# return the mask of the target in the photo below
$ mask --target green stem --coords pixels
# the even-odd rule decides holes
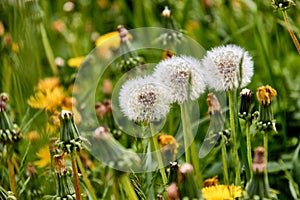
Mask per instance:
[[[40,28],[42,39],[43,45],[45,50],[46,56],[50,65],[53,74],[55,77],[58,73],[58,70],[56,65],[54,61],[55,60],[54,57],[52,49],[48,39],[46,31],[44,26],[41,22],[40,27]]]
[[[162,177],[163,183],[165,185],[167,185],[168,181],[165,171],[164,167],[161,153],[158,143],[157,134],[156,136],[155,131],[153,126],[154,125],[150,123],[151,137],[151,142],[155,152],[158,162],[159,169]]]
[[[8,159],[7,157],[7,162],[8,166],[9,176],[10,188],[12,192],[13,192],[16,197],[17,195],[17,186],[15,178],[14,163],[13,165],[12,159],[10,156]]]
[[[247,151],[247,155],[248,165],[251,169],[252,163],[252,156],[251,151],[252,153],[251,142],[250,129],[250,125],[252,125],[248,122],[246,122],[246,139]],[[250,177],[252,177],[252,170],[250,170]]]
[[[112,170],[112,171],[114,175],[113,179],[114,179],[112,187],[114,198],[115,199],[120,199],[119,190],[119,184],[118,180],[119,174],[117,170]]]
[[[288,31],[290,35],[297,50],[300,55],[300,45],[298,40],[293,31],[291,24],[289,22],[286,11],[284,10],[282,10],[283,15],[285,22],[287,26]]]
[[[268,175],[268,166],[267,168],[268,164],[268,133],[264,133],[263,142],[263,144],[265,152],[265,159],[266,167],[264,171],[264,178],[267,186],[269,186]]]
[[[197,150],[196,147],[194,140],[191,142],[190,142],[190,138],[193,138],[191,122],[190,121],[188,113],[188,103],[184,103],[180,106],[181,108],[182,126],[183,126],[184,140],[186,153],[188,152],[188,155],[185,157],[190,156],[189,153],[191,153],[192,163],[194,167],[196,175],[196,179],[199,187],[203,186],[202,185],[202,176],[200,171],[200,167]],[[189,145],[190,143],[190,148],[189,149]],[[188,160],[190,161],[190,157]]]
[[[78,170],[76,162],[76,152],[72,152],[71,155],[72,166],[74,179],[74,187],[76,196],[76,200],[81,200],[80,184],[78,174]]]
[[[223,134],[222,137],[222,142],[221,151],[222,155],[223,169],[224,181],[225,185],[229,186],[228,170],[227,161],[226,147],[226,143]]]
[[[229,107],[230,125],[231,129],[232,147],[234,159],[235,175],[235,181],[236,185],[240,185],[241,184],[240,173],[240,164],[239,160],[237,144],[236,125],[235,114],[236,114],[235,110],[235,106],[237,105],[235,101],[235,91],[229,91],[228,93],[229,103]]]
[[[94,189],[89,180],[88,176],[82,163],[80,157],[76,156],[77,163],[82,175],[83,179],[93,200],[97,200],[97,197],[96,197]]]
[[[138,198],[133,188],[127,173],[123,173],[120,177],[119,179],[120,179],[121,184],[122,184],[127,195],[128,199],[133,200],[138,200]]]
[[[189,143],[188,139],[189,139],[188,135],[188,131],[186,115],[185,112],[184,105],[180,105],[181,113],[181,117],[183,129],[184,140],[185,152],[186,163],[191,163],[191,157],[189,147]]]

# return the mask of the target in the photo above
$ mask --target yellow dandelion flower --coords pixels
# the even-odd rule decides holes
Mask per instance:
[[[46,166],[50,163],[51,156],[50,155],[50,151],[48,146],[44,146],[46,147],[42,147],[36,154],[38,158],[38,160],[34,162],[34,166],[35,165],[40,168],[44,168]]]
[[[50,77],[39,81],[37,88],[39,90],[43,92],[45,92],[49,90],[53,90],[53,89],[58,87],[60,83],[59,78],[55,77]]]
[[[60,106],[62,101],[65,96],[64,91],[63,93],[63,88],[59,87],[57,87],[50,91],[51,90],[48,90],[44,92],[39,91],[35,93],[35,96],[31,96],[27,102],[32,108],[39,109],[41,110],[44,109],[47,111],[54,111]]]
[[[261,105],[268,105],[272,102],[271,101],[272,98],[277,96],[277,91],[270,86],[268,85],[264,86],[262,86],[258,88],[257,89],[257,98],[258,100]]]
[[[225,185],[213,185],[215,186],[211,186],[202,188],[202,196],[207,200],[233,200],[238,197],[241,197],[242,195],[242,190],[240,186],[236,186],[232,185],[229,186]]]
[[[12,51],[16,53],[20,52],[19,51],[19,47],[17,43],[13,42],[12,45]]]
[[[39,139],[40,138],[39,133],[35,130],[36,131],[32,131],[26,134],[26,138],[27,138],[29,142],[33,142]]]
[[[70,58],[67,63],[68,63],[69,66],[75,68],[79,68],[83,61],[84,61],[85,57],[86,56],[79,56],[81,57]]]
[[[103,35],[99,36],[95,43],[97,47],[98,46],[101,45],[106,41],[105,46],[109,48],[113,48],[115,49],[119,48],[120,44],[120,40],[119,33],[118,31],[114,31],[114,32],[107,33]],[[114,38],[116,39],[111,39]]]

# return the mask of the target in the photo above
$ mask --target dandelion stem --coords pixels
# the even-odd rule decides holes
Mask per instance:
[[[287,26],[288,31],[294,43],[295,47],[296,47],[299,54],[300,54],[300,45],[298,40],[294,33],[293,29],[288,19],[288,18],[287,14],[285,10],[282,10],[283,15],[285,22]]]
[[[223,169],[224,181],[225,185],[228,185],[229,186],[228,170],[227,161],[226,147],[226,143],[223,134],[222,136],[222,142],[221,151],[222,155]]]
[[[190,138],[193,138],[191,122],[190,121],[188,113],[188,103],[182,103],[184,104],[180,105],[181,109],[182,125],[183,127],[184,141],[186,157],[186,162],[189,163],[191,163],[190,162],[192,158],[192,163],[194,167],[196,175],[198,186],[201,187],[202,183],[202,175],[201,175],[199,162],[198,155],[195,143],[194,141],[190,141]],[[189,146],[190,143],[190,148]],[[191,159],[190,158],[191,155]]]
[[[46,56],[50,65],[53,75],[55,75],[55,77],[58,73],[57,67],[54,61],[54,57],[52,49],[48,39],[46,31],[44,26],[41,22],[40,27],[40,28],[42,39],[43,45],[45,50]]]
[[[80,157],[76,156],[77,163],[82,175],[83,179],[83,180],[85,183],[88,189],[89,193],[90,193],[93,200],[97,200],[97,198],[95,194],[95,191],[88,178],[88,176],[82,163]]]
[[[133,188],[127,173],[123,173],[120,177],[120,181],[124,187],[125,191],[127,195],[128,199],[133,200],[138,200],[138,198]]]
[[[187,122],[185,121],[187,121],[184,107],[183,105],[180,106],[181,110],[181,115],[183,130],[184,139],[185,153],[186,163],[191,163],[191,157],[189,147],[189,142]]]
[[[251,143],[250,128],[251,125],[250,122],[246,121],[246,131],[245,129],[246,135],[246,140],[247,150],[247,154],[248,166],[251,167],[252,165],[252,156],[251,151],[252,153],[251,147]],[[250,170],[250,177],[252,177],[252,170]]]
[[[80,184],[78,174],[78,170],[76,162],[76,152],[73,151],[71,154],[72,167],[73,171],[74,179],[74,187],[76,196],[76,200],[81,200]]]
[[[161,153],[158,143],[157,135],[155,135],[155,131],[153,126],[154,125],[150,123],[151,137],[151,142],[155,152],[158,162],[158,164],[162,178],[164,186],[165,185],[167,185],[168,181],[165,171],[164,167]]]
[[[266,167],[264,171],[264,176],[266,183],[267,186],[269,186],[268,175],[268,166],[267,168],[268,160],[268,133],[264,133],[263,142],[264,149],[265,151],[264,150],[265,159]]]
[[[7,160],[9,175],[10,188],[11,190],[14,194],[15,195],[17,195],[17,186],[16,182],[15,177],[14,165],[12,161],[12,157],[9,157]]]
[[[236,128],[235,107],[235,91],[233,90],[228,92],[229,104],[229,111],[230,121],[231,133],[232,143],[232,147],[234,158],[235,176],[235,181],[236,185],[240,185],[241,182],[240,177],[240,166],[238,153],[237,142]]]

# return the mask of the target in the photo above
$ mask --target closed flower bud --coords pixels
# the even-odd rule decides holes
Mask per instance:
[[[255,149],[255,153],[252,166],[253,176],[249,183],[247,187],[247,192],[245,198],[246,199],[277,199],[275,195],[270,193],[270,188],[266,179],[268,177],[265,177],[264,173],[267,166],[264,153],[265,151],[263,147],[258,147]]]
[[[172,183],[172,185],[171,183],[167,189],[167,200],[179,200],[180,198],[179,190],[178,188],[177,183]]]
[[[242,90],[240,94],[241,100],[239,115],[240,118],[244,119],[251,120],[251,116],[254,105],[254,98],[253,91],[250,90],[246,88]]]
[[[197,185],[194,178],[194,170],[192,165],[188,163],[184,163],[179,169],[179,182],[178,184],[181,198],[185,198],[186,197],[190,199],[199,198],[200,194],[200,192],[197,187]]]

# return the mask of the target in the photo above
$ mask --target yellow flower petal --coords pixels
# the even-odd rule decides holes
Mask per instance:
[[[80,66],[84,60],[85,58],[85,56],[79,56],[81,57],[70,58],[67,63],[69,63],[67,64],[71,67],[77,68],[80,67]]]
[[[50,77],[39,81],[37,88],[39,90],[43,92],[45,92],[49,90],[53,90],[54,88],[58,87],[60,83],[58,78],[56,77]]]
[[[63,93],[63,88],[59,87],[55,88],[52,91],[48,90],[47,90],[44,92],[39,91],[35,93],[35,96],[31,96],[27,102],[32,108],[39,109],[41,110],[44,109],[47,111],[54,111],[61,105],[62,101],[65,96],[64,91]]]
[[[238,197],[241,197],[242,195],[242,191],[241,187],[232,185],[229,186],[225,185],[213,185],[215,186],[211,186],[202,188],[202,193],[203,197],[207,200],[233,200]]]
[[[34,164],[35,165],[40,168],[44,168],[46,166],[50,163],[50,151],[48,146],[44,146],[46,147],[41,148],[36,154],[39,160],[35,161]]]

